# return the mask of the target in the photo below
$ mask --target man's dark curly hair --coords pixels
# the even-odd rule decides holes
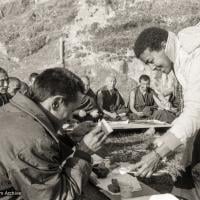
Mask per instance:
[[[167,41],[168,36],[168,32],[164,29],[163,29],[156,27],[151,27],[146,29],[141,32],[136,40],[134,47],[134,51],[137,58],[139,58],[142,53],[148,48],[150,48],[150,50],[160,50],[161,48],[161,44],[163,41]]]
[[[40,74],[37,76],[32,89],[33,95],[32,99],[37,103],[43,102],[44,101],[48,98],[56,95],[60,95],[64,97],[65,101],[66,105],[67,104],[76,100],[78,92],[79,92],[83,93],[84,89],[84,87],[83,83],[79,77],[70,71],[66,69],[62,68],[52,68],[44,71]]]

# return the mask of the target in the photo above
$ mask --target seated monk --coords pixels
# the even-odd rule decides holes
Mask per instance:
[[[9,82],[9,78],[7,73],[4,69],[0,67],[0,107],[8,103],[9,101],[8,88]]]
[[[35,72],[34,72],[29,75],[29,79],[28,86],[31,88],[33,85],[36,78],[39,74]]]
[[[141,119],[155,119],[166,122],[170,123],[174,120],[176,116],[174,113],[175,111],[171,109],[169,104],[164,104],[159,100],[158,96],[155,91],[151,88],[150,87],[150,77],[146,75],[141,75],[139,79],[139,81],[140,85],[132,90],[130,94],[129,103],[129,111],[130,109],[129,117],[134,120]]]
[[[21,86],[21,81],[16,77],[9,77],[9,85],[7,93],[8,93],[9,97],[10,98],[11,98],[16,95],[16,93],[20,90]]]
[[[108,76],[106,79],[106,85],[97,91],[97,103],[104,117],[110,119],[118,119],[127,112],[127,110],[125,106],[125,103],[121,95],[115,86],[116,86],[116,77],[112,76]]]
[[[88,76],[82,76],[81,79],[84,85],[84,93],[82,97],[81,102],[77,109],[76,110],[73,114],[75,119],[76,119],[79,121],[84,121],[88,120],[95,121],[98,119],[99,115],[96,102],[96,96],[95,94],[90,87],[90,81]]]

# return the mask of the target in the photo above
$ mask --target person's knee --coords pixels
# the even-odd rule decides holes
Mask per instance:
[[[152,111],[150,107],[146,106],[143,110],[142,112],[143,112],[146,117],[150,117],[152,115]]]
[[[153,114],[153,119],[161,120],[162,121],[164,117],[163,115],[164,115],[163,111],[161,110],[156,110]]]

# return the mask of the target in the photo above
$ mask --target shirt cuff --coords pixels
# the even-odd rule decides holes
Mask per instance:
[[[94,153],[85,143],[82,139],[80,143],[76,145],[76,149],[82,151],[91,155]]]
[[[76,150],[74,153],[73,157],[81,158],[82,159],[90,163],[91,164],[92,164],[92,160],[91,156],[87,153],[80,150]]]
[[[159,147],[158,147],[154,150],[156,154],[157,154],[162,158],[163,158],[171,151],[164,143]]]
[[[182,145],[181,141],[171,132],[167,131],[169,132],[167,132],[162,136],[159,138],[161,140],[162,144],[161,146],[163,145],[169,149],[170,151],[174,151],[175,149],[181,145]]]

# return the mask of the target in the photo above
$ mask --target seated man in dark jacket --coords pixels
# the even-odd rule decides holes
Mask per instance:
[[[106,85],[97,91],[97,102],[99,107],[105,118],[111,119],[115,119],[119,118],[119,116],[126,113],[125,103],[121,95],[117,89],[116,88],[116,77],[112,76],[108,76],[106,79]]]
[[[18,92],[4,108],[0,110],[0,121],[1,133],[0,148],[0,191],[6,195],[8,191],[15,191],[15,194],[22,194],[20,199],[33,200],[41,200],[49,199],[53,200],[60,199],[64,200],[81,199],[83,187],[89,176],[91,171],[91,154],[99,149],[106,138],[105,133],[101,131],[99,125],[90,132],[75,146],[69,138],[62,139],[62,131],[59,131],[65,121],[68,119],[79,103],[79,95],[83,90],[83,85],[79,78],[71,72],[63,68],[48,69],[41,73],[36,79],[33,86],[34,99],[31,99]],[[17,197],[9,196],[5,199],[17,199]]]
[[[75,119],[79,119],[77,120],[82,121],[90,120],[95,121],[98,119],[99,115],[97,106],[96,101],[96,96],[90,87],[90,81],[88,76],[82,76],[81,79],[84,85],[84,91],[80,104],[76,110],[73,114],[74,114]]]
[[[8,103],[9,101],[9,96],[7,92],[9,83],[9,80],[7,72],[2,68],[0,68],[0,106],[2,106]]]

